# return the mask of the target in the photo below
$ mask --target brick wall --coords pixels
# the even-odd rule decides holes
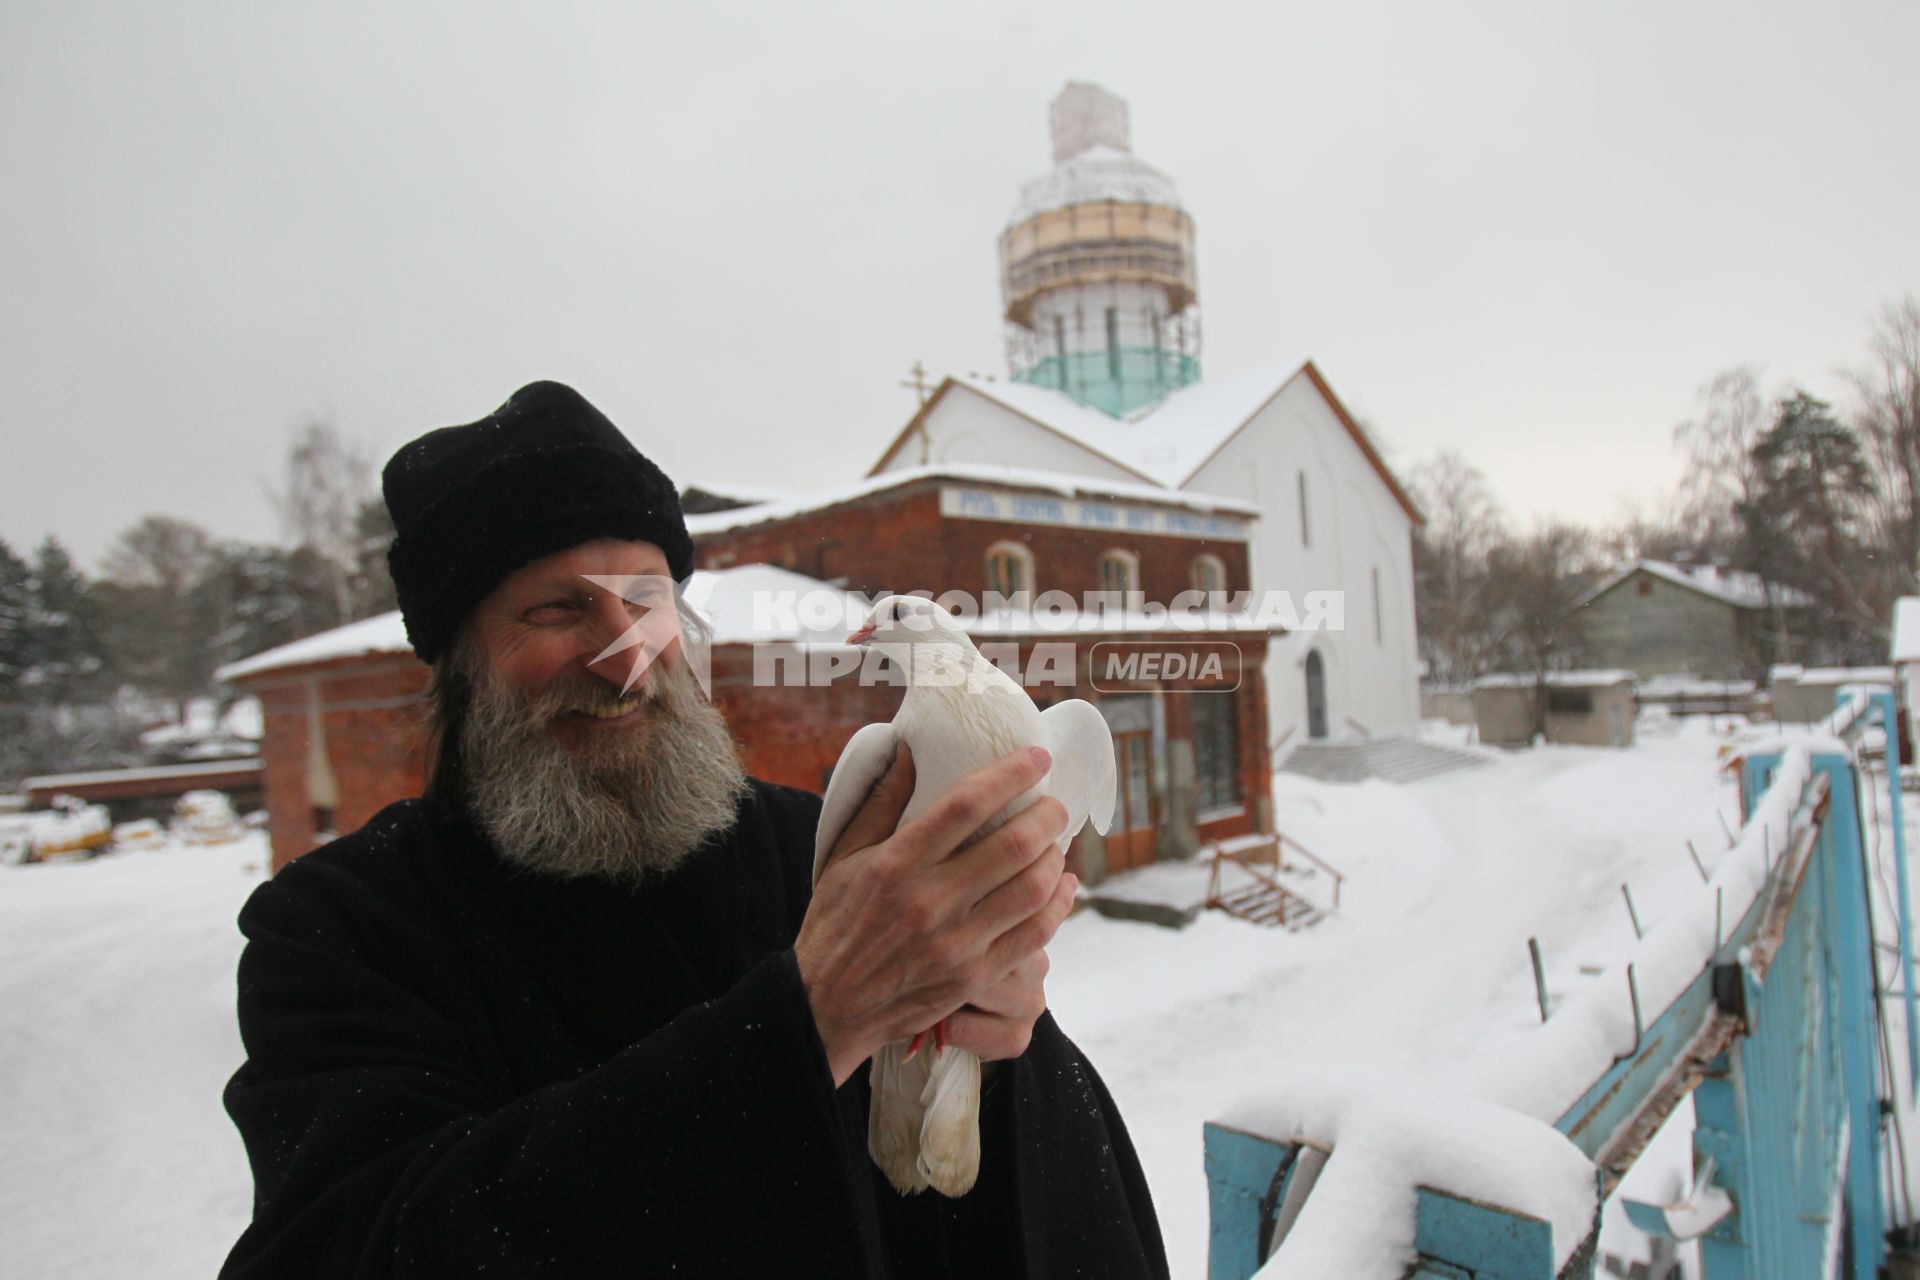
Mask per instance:
[[[302,670],[270,672],[245,682],[261,699],[266,722],[262,748],[269,826],[275,869],[315,846],[314,806],[307,788],[309,698],[318,698],[329,762],[340,794],[332,829],[341,834],[357,829],[388,803],[420,794],[425,772],[424,693],[428,668],[411,658],[375,654]],[[818,793],[848,740],[862,725],[893,718],[905,690],[894,685],[862,685],[851,675],[824,686],[754,684],[754,652],[749,646],[721,646],[713,656],[713,691],[751,775]],[[1231,636],[1227,681],[1240,680],[1236,703],[1244,811],[1199,826],[1199,839],[1217,838],[1269,827],[1265,703],[1260,678],[1265,636]],[[1099,702],[1089,665],[1094,644],[1113,637],[1087,636],[1080,640],[1073,684],[1029,689],[1043,705],[1068,696]],[[1168,741],[1191,738],[1191,706],[1175,691],[1162,695]],[[1017,643],[1021,670],[1031,667],[1033,639]],[[1156,690],[1153,682],[1132,682],[1128,690]]]
[[[242,682],[260,697],[265,720],[262,747],[269,832],[275,870],[316,845],[315,812],[307,784],[311,702],[317,700],[328,759],[339,792],[332,829],[340,835],[357,829],[388,803],[418,795],[425,775],[424,693],[428,668],[412,658],[384,654],[345,659],[304,669],[272,671]]]

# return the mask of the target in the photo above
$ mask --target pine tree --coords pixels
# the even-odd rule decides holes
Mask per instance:
[[[50,707],[102,700],[108,695],[111,685],[99,599],[94,588],[56,538],[48,536],[37,549],[29,587],[29,605],[24,648],[26,661],[21,680],[23,694],[30,702]]]
[[[1779,402],[1773,423],[1751,448],[1758,479],[1758,490],[1737,508],[1752,566],[1771,582],[1790,584],[1815,598],[1820,619],[1815,628],[1822,646],[1815,656],[1826,660],[1857,661],[1884,650],[1881,621],[1858,587],[1867,552],[1857,537],[1862,509],[1877,487],[1856,434],[1835,416],[1827,403],[1799,389]],[[1776,599],[1774,609],[1777,626],[1784,613]]]
[[[18,695],[18,685],[29,660],[28,628],[32,599],[32,574],[28,565],[17,557],[4,541],[0,539],[0,697],[11,709]]]

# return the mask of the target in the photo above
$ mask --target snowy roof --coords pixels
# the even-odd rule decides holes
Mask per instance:
[[[1902,597],[1896,603],[1893,624],[1891,661],[1897,664],[1920,661],[1920,597]]]
[[[1112,200],[1139,202],[1179,209],[1178,191],[1170,177],[1131,153],[1098,144],[1056,165],[1051,171],[1022,185],[1019,201],[1009,217],[1009,224],[1021,222],[1042,212],[1075,204]]]
[[[1669,673],[1655,676],[1639,683],[1638,692],[1642,698],[1727,697],[1750,695],[1756,691],[1756,682],[1751,680],[1702,678],[1683,673]]]
[[[680,485],[682,495],[696,490],[714,497],[736,500],[745,503],[764,503],[784,500],[800,496],[800,492],[789,488],[733,482],[715,482],[696,481]]]
[[[1041,636],[1057,634],[1187,634],[1199,632],[1284,631],[1288,629],[1284,621],[1274,617],[1262,617],[1245,610],[1196,610],[1183,614],[1169,610],[1157,612],[1080,610],[1068,615],[1053,616],[1046,611],[1012,609],[964,621],[963,628],[976,639],[1002,636]]]
[[[769,565],[753,564],[716,571],[698,571],[688,581],[686,594],[690,602],[712,621],[715,643],[739,643],[775,639],[811,639],[831,634],[834,639],[843,639],[848,628],[817,630],[764,622],[755,626],[756,593],[811,592],[844,593],[824,582]],[[228,665],[215,672],[218,679],[230,681],[277,669],[301,666],[366,655],[412,653],[399,612],[395,611],[310,636]],[[850,616],[864,617],[865,602],[859,602]]]
[[[222,761],[38,776],[26,780],[27,789],[33,791],[115,782],[156,781],[257,771],[264,767],[258,757]]]
[[[247,696],[236,699],[222,714],[217,699],[202,697],[187,700],[178,723],[167,723],[141,733],[138,740],[146,748],[185,747],[208,743],[216,745],[232,739],[258,741],[263,735],[262,709],[258,697]]]
[[[1794,664],[1777,664],[1769,669],[1770,683],[1789,683],[1803,687],[1814,686],[1822,687],[1861,683],[1890,683],[1894,677],[1891,666],[1844,668],[1808,668]]]
[[[1068,495],[1089,495],[1148,502],[1213,513],[1258,516],[1264,509],[1258,504],[1221,497],[1172,491],[1151,485],[1099,479],[1059,472],[986,464],[938,464],[886,472],[849,483],[751,507],[687,516],[687,528],[694,537],[806,514],[922,480],[945,479],[1037,489]]]
[[[1564,688],[1602,688],[1636,681],[1636,675],[1632,671],[1599,669],[1548,673],[1544,681],[1549,687]],[[1531,674],[1500,673],[1482,676],[1474,682],[1474,688],[1530,688],[1536,685],[1539,678]]]
[[[771,564],[748,564],[715,571],[697,570],[687,584],[685,597],[710,623],[715,644],[781,641],[840,644],[868,613],[867,599],[822,581]]]
[[[1765,581],[1759,574],[1712,565],[1684,564],[1647,559],[1626,562],[1578,598],[1576,606],[1590,602],[1613,588],[1635,573],[1643,571],[1661,579],[1739,608],[1760,608],[1769,606]],[[1813,600],[1802,591],[1780,584],[1774,584],[1775,595],[1780,606],[1796,608],[1810,605]]]
[[[400,614],[397,610],[365,619],[310,636],[221,667],[214,673],[217,680],[230,682],[268,670],[314,664],[349,657],[380,653],[412,653]]]
[[[714,571],[696,571],[685,590],[689,602],[710,621],[715,645],[780,641],[838,646],[868,618],[876,599],[773,565],[755,563]],[[978,641],[1001,637],[1132,634],[1145,635],[1284,631],[1286,618],[1258,615],[1243,609],[1124,611],[1079,610],[1057,613],[1044,609],[1008,608],[959,619],[961,628]]]
[[[1310,359],[1296,366],[1270,366],[1229,377],[1196,382],[1123,419],[1116,419],[1049,387],[951,376],[886,450],[870,475],[877,475],[919,421],[955,386],[977,395],[1071,441],[1155,485],[1181,490],[1200,469],[1290,383],[1303,376],[1316,388],[1398,502],[1417,523],[1423,517],[1385,464],[1372,440],[1348,412]]]

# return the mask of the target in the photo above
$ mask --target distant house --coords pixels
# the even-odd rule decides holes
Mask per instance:
[[[1686,675],[1722,680],[1759,677],[1778,657],[1776,642],[1782,620],[1789,635],[1803,634],[1795,623],[1812,600],[1794,588],[1768,583],[1756,574],[1710,565],[1683,564],[1654,560],[1634,560],[1618,567],[1580,597],[1577,616],[1589,660],[1596,665],[1629,669],[1643,676]]]

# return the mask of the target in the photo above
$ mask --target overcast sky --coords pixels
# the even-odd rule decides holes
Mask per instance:
[[[1916,3],[1127,4],[210,4],[5,3],[0,5],[0,430],[0,536],[21,551],[53,531],[89,563],[139,515],[160,511],[257,541],[280,533],[266,495],[297,423],[324,414],[380,459],[423,429],[474,419],[538,376],[573,381],[676,478],[806,487],[859,476],[916,407],[907,368],[1004,374],[995,243],[1022,181],[1048,168],[1047,104],[1067,79],[1093,79],[1130,100],[1136,153],[1173,176],[1197,225],[1205,368],[1216,375],[1313,358],[1403,467],[1447,448],[1481,466],[1510,512],[1605,521],[1668,490],[1678,469],[1669,436],[1712,374],[1741,361],[1844,401],[1839,369],[1864,357],[1871,313],[1920,286],[1913,63],[1920,41]]]

